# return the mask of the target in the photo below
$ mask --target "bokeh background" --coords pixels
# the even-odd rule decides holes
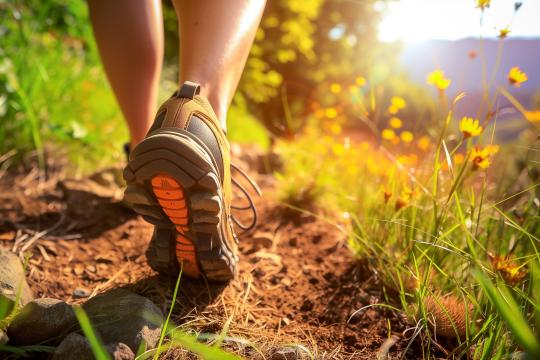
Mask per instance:
[[[229,132],[233,141],[258,143],[265,148],[277,137],[293,138],[308,123],[315,123],[330,132],[337,131],[337,125],[351,130],[351,136],[378,138],[391,116],[384,112],[394,95],[403,98],[408,105],[399,113],[405,129],[420,135],[429,133],[438,94],[425,83],[426,75],[440,67],[453,82],[447,90],[450,97],[464,90],[468,95],[459,105],[458,114],[477,113],[486,78],[495,67],[501,69],[494,77],[494,82],[505,83],[506,70],[518,63],[527,74],[530,80],[512,91],[524,105],[531,108],[540,104],[540,97],[535,95],[539,87],[540,42],[533,15],[538,8],[538,2],[524,1],[516,11],[514,1],[494,1],[489,12],[483,15],[472,1],[436,1],[270,0],[267,7],[229,116]],[[65,152],[80,169],[89,169],[123,160],[122,146],[127,140],[127,132],[101,67],[84,1],[50,0],[1,0],[0,8],[0,154],[16,151],[16,158],[36,149],[46,155],[45,147]],[[160,96],[166,98],[176,87],[178,48],[177,22],[171,3],[164,1],[166,45],[165,67]],[[496,136],[514,139],[527,125],[518,112],[510,109],[503,116],[505,130]],[[511,25],[510,36],[504,40],[505,51],[497,58],[502,43],[497,37],[499,30]],[[503,99],[499,105],[504,108],[509,103]],[[486,37],[482,44],[478,40],[479,35]]]

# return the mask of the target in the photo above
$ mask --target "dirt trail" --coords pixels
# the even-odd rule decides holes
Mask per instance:
[[[308,215],[284,215],[284,210],[276,204],[271,177],[261,175],[256,178],[263,187],[264,197],[256,201],[260,217],[258,226],[252,234],[240,237],[241,262],[238,277],[227,286],[204,283],[183,279],[173,314],[174,322],[206,333],[219,333],[229,318],[230,322],[228,347],[248,358],[260,358],[258,351],[246,346],[243,350],[239,338],[248,339],[266,356],[285,344],[302,344],[320,359],[373,359],[388,335],[388,319],[392,324],[392,333],[401,333],[405,328],[405,322],[392,312],[373,307],[348,321],[352,313],[364,306],[382,302],[380,289],[364,266],[351,258],[345,236],[333,226]],[[121,193],[112,191],[106,182],[111,182],[116,172],[105,172],[89,181],[66,181],[60,168],[49,174],[51,180],[38,182],[38,172],[6,174],[0,180],[0,246],[31,253],[28,269],[28,281],[37,297],[54,297],[73,303],[85,301],[87,297],[116,287],[126,287],[151,299],[165,312],[169,309],[175,279],[161,278],[148,267],[144,253],[153,228],[118,202]],[[399,341],[390,351],[391,356],[400,356],[407,342]],[[166,358],[176,358],[182,351],[169,352]]]

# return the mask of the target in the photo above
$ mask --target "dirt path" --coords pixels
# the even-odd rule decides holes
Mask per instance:
[[[176,324],[209,333],[219,333],[226,322],[230,320],[228,347],[248,358],[261,358],[258,351],[267,356],[281,346],[295,344],[304,346],[320,359],[374,359],[381,345],[388,336],[388,319],[392,325],[392,333],[402,333],[406,323],[390,311],[371,308],[347,321],[358,308],[383,301],[380,289],[369,272],[359,263],[353,260],[344,235],[333,226],[308,215],[286,216],[274,199],[272,179],[261,175],[257,177],[265,193],[257,202],[260,218],[258,228],[251,234],[240,238],[241,258],[239,276],[227,286],[182,280],[180,294],[174,308],[173,317]],[[153,228],[118,202],[121,193],[112,191],[106,182],[111,182],[116,172],[104,172],[90,181],[63,181],[62,169],[49,173],[51,180],[38,182],[37,172],[9,174],[0,179],[0,246],[31,253],[28,269],[28,281],[37,297],[54,297],[73,303],[85,301],[87,297],[116,287],[126,287],[151,299],[165,312],[169,309],[175,279],[161,278],[148,267],[144,253]],[[390,356],[400,356],[406,342],[399,342],[391,349]],[[258,348],[245,347],[240,339],[250,340]],[[181,350],[169,352],[166,358],[177,358]]]

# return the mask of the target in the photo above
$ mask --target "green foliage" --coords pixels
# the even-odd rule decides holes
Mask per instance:
[[[264,127],[249,111],[244,97],[239,93],[235,98],[233,103],[227,115],[227,136],[230,141],[236,143],[245,144],[254,143],[259,145],[264,149],[268,149],[270,145],[270,139],[267,131]]]
[[[389,68],[393,68],[392,57],[387,55],[389,51],[395,51],[394,47],[378,44],[376,38],[376,26],[381,16],[373,7],[374,1],[348,1],[344,0],[332,1],[317,0],[301,1],[283,1],[269,1],[268,3],[240,84],[240,92],[247,102],[250,110],[274,133],[282,135],[297,131],[302,124],[290,125],[290,119],[302,123],[305,119],[305,114],[310,112],[312,102],[324,102],[328,91],[327,87],[322,94],[314,90],[323,84],[353,82],[357,76],[371,74],[376,67],[383,63]]]
[[[107,360],[111,359],[111,358],[99,337],[94,330],[86,313],[81,307],[74,307],[74,311],[77,318],[79,322],[81,328],[84,334],[88,340],[92,349],[93,353],[97,360]]]
[[[79,167],[103,165],[123,159],[122,145],[128,139],[121,115],[101,68],[89,21],[85,2],[24,0],[20,1],[3,1],[0,7],[2,42],[0,52],[0,154],[16,148],[20,156],[37,148],[40,161],[43,166],[46,147],[52,144],[64,154],[69,155]],[[263,129],[255,124],[255,118],[274,134],[291,136],[304,126],[314,103],[329,106],[339,105],[346,97],[329,96],[327,87],[331,82],[353,83],[359,75],[373,74],[373,84],[388,80],[394,57],[386,55],[395,48],[377,44],[375,37],[377,23],[381,15],[373,8],[374,0],[360,2],[319,0],[301,1],[268,1],[268,3],[229,117],[231,139],[243,142],[256,142],[267,148],[269,140]],[[175,14],[170,2],[164,2],[165,35],[166,39],[164,84],[176,83],[178,56],[178,28]],[[351,107],[347,113],[354,124],[357,107]],[[164,92],[170,93],[168,84]]]
[[[85,2],[51,1],[45,2],[27,0],[3,3],[0,7],[2,42],[0,50],[0,116],[0,154],[16,148],[21,155],[36,148],[42,164],[45,144],[52,143],[80,165],[98,163],[105,164],[119,158],[126,135],[117,106],[102,72],[87,16],[87,11]]]
[[[495,307],[500,315],[504,320],[514,335],[516,339],[526,351],[531,360],[540,358],[540,343],[538,339],[535,335],[532,328],[526,319],[522,316],[519,305],[517,304],[512,295],[505,285],[498,286],[494,285],[486,275],[478,270],[475,275],[477,280],[488,296],[489,300]]]
[[[533,333],[537,331],[531,320],[538,307],[538,292],[530,285],[536,272],[527,270],[528,266],[539,266],[540,256],[537,247],[540,222],[537,197],[538,183],[527,177],[527,167],[516,172],[510,165],[527,147],[513,144],[501,149],[488,169],[475,168],[473,152],[481,142],[489,142],[492,134],[485,134],[480,142],[451,140],[459,137],[450,125],[457,121],[450,114],[447,118],[448,123],[439,125],[439,142],[431,138],[429,146],[419,150],[415,141],[394,146],[389,140],[350,141],[339,129],[333,135],[332,130],[309,126],[292,142],[279,143],[279,148],[286,160],[283,172],[278,176],[281,200],[293,207],[311,211],[315,208],[333,222],[348,230],[351,246],[357,255],[367,260],[390,293],[399,294],[385,299],[391,303],[399,301],[403,310],[414,323],[420,322],[427,331],[432,316],[425,308],[426,299],[449,294],[457,298],[456,303],[472,304],[467,336],[460,338],[463,345],[458,349],[462,356],[475,346],[485,359],[508,355],[518,350],[519,343],[535,356],[536,350]],[[477,267],[496,280],[500,290],[494,293],[485,277],[476,279],[473,275]],[[529,132],[518,144],[534,143],[534,133]],[[430,351],[429,336],[424,339],[423,348]],[[489,302],[483,300],[482,286],[488,295]],[[518,301],[512,303],[507,287]],[[476,319],[483,319],[483,325],[476,328]],[[456,149],[461,149],[463,154],[456,158]]]

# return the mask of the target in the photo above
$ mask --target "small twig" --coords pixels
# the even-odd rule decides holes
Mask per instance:
[[[39,244],[38,243],[37,247],[39,250],[41,254],[46,261],[50,261],[51,260],[46,251],[43,245]]]
[[[21,236],[22,231],[19,229],[17,232],[14,244],[12,250],[12,252],[16,252],[16,250],[19,244],[27,238],[30,236],[27,234],[22,234]]]
[[[61,225],[64,221],[66,217],[67,216],[63,213],[60,214],[60,219],[52,226],[42,231],[35,233],[31,239],[27,242],[25,244],[21,249],[22,252],[26,251],[32,244],[44,236],[48,233],[53,231]]]
[[[20,251],[23,252],[25,251],[39,239],[48,232],[46,231],[48,230],[44,230],[42,231],[37,233],[29,240],[24,244]]]

